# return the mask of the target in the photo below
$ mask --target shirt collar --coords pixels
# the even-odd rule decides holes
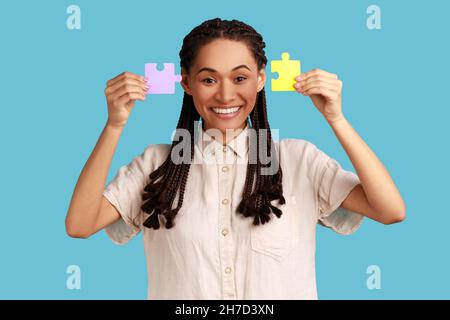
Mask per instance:
[[[243,158],[247,155],[248,149],[248,138],[247,138],[249,126],[248,121],[247,122],[245,128],[236,136],[232,139],[224,146],[220,141],[216,140],[203,129],[203,122],[199,121],[197,129],[198,129],[199,135],[197,142],[197,145],[204,156],[208,156],[212,154],[219,149],[227,148],[227,150],[232,150],[239,158]]]

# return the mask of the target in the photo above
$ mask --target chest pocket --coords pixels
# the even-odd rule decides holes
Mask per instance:
[[[271,216],[271,220],[263,225],[261,224],[256,226],[251,225],[250,233],[252,250],[269,256],[280,262],[286,258],[289,255],[298,239],[298,235],[300,227],[296,222],[299,214],[295,196],[285,196],[286,201],[284,205],[275,204],[276,200],[271,203],[281,209],[283,213],[280,218],[276,217],[272,212]]]

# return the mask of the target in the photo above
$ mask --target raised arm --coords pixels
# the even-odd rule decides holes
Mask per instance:
[[[341,207],[357,212],[381,223],[388,224],[399,222],[406,218],[406,209],[405,204],[389,173],[375,154],[353,128],[342,113],[342,103],[341,99],[342,81],[334,74],[319,69],[315,69],[296,77],[294,86],[297,92],[310,97],[315,106],[328,122],[352,163],[362,184],[356,186],[342,203]]]
[[[143,77],[126,72],[107,82],[105,93],[108,104],[108,120],[91,154],[82,170],[74,190],[65,221],[66,231],[69,236],[79,238],[86,238],[121,218],[120,215],[103,195],[105,185],[111,162],[124,127],[136,100],[144,100],[148,87]]]

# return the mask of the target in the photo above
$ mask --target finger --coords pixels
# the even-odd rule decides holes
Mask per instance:
[[[338,77],[337,75],[326,71],[318,68],[316,68],[312,70],[307,72],[308,75],[316,75],[320,74],[331,78],[337,79]]]
[[[304,95],[307,96],[314,94],[318,94],[329,98],[336,98],[338,95],[339,94],[335,91],[331,89],[321,86],[319,87],[313,87],[309,89],[304,92]]]
[[[123,79],[133,79],[145,82],[145,78],[142,76],[129,72],[124,72],[112,79],[107,82],[108,85],[112,85],[119,81]]]
[[[144,101],[145,99],[145,95],[140,93],[131,92],[127,92],[119,98],[118,102],[120,105],[124,104],[128,104],[128,103],[133,101],[134,100],[139,100]]]
[[[302,85],[315,81],[321,81],[329,83],[336,86],[339,86],[342,81],[338,79],[332,78],[322,74],[311,74],[305,77],[301,76],[300,80],[296,80],[296,83],[300,83]]]
[[[119,88],[113,93],[109,95],[109,98],[112,100],[116,99],[122,96],[127,93],[137,93],[145,95],[147,91],[140,86],[127,84],[124,84],[123,86]]]
[[[315,76],[311,76],[308,78],[304,80],[298,81],[299,85],[297,87],[297,85],[294,87],[299,88],[303,88],[307,85],[313,83],[321,82],[322,83],[326,83],[336,88],[336,89],[340,89],[342,81],[337,79],[333,79],[322,75],[317,75]]]
[[[320,75],[333,79],[338,79],[338,77],[336,74],[330,73],[326,71],[317,68],[302,74],[296,77],[296,80],[298,80],[297,78],[301,77],[301,80],[305,79],[311,76]]]
[[[316,81],[313,81],[306,84],[298,88],[298,91],[305,93],[308,90],[315,87],[323,87],[333,91],[339,92],[339,87],[336,86],[336,85],[320,80]]]
[[[124,78],[127,79],[133,79],[138,80],[145,83],[146,82],[144,77],[130,72],[123,72],[123,73],[108,81],[107,82],[107,86],[110,86],[114,84]]]
[[[112,94],[120,88],[124,86],[125,85],[132,85],[141,87],[143,90],[147,91],[147,90],[149,87],[149,85],[135,79],[129,78],[123,78],[123,79],[110,86],[107,87],[105,91],[106,94]]]

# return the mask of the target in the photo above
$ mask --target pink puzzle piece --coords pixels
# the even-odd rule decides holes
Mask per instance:
[[[181,81],[181,75],[175,75],[174,67],[174,63],[164,63],[164,71],[158,71],[156,67],[158,63],[146,63],[145,66],[145,75],[148,79],[149,87],[150,87],[146,94],[175,94],[175,83]]]

